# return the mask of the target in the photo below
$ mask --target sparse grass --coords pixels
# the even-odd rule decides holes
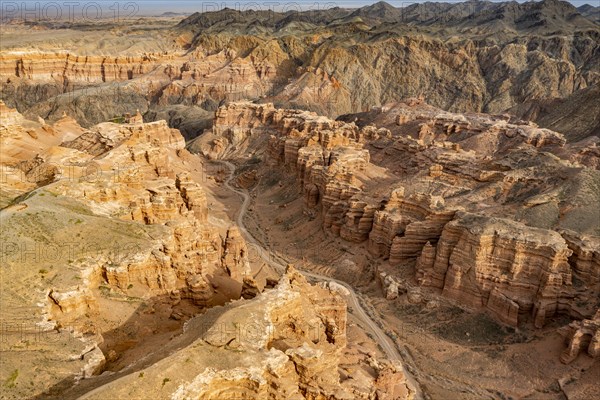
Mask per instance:
[[[44,269],[40,269],[39,272],[41,274],[47,274],[48,272],[48,270]]]
[[[266,176],[263,183],[265,187],[270,188],[274,186],[279,182],[280,178],[279,174],[275,173],[274,173]]]
[[[506,346],[497,346],[499,347],[493,346],[495,347],[486,348],[482,350],[481,351],[487,355],[490,358],[494,360],[496,359],[500,359],[502,355],[502,353],[506,350]]]
[[[121,124],[125,123],[125,117],[121,115],[122,116],[115,116],[111,119],[108,121],[114,123]]]
[[[162,382],[162,384],[163,388],[166,384],[166,383],[170,382],[170,378],[164,378]]]
[[[111,289],[109,287],[104,285],[100,285],[98,288],[103,296],[109,296],[111,291]]]
[[[16,385],[16,381],[19,375],[19,370],[17,369],[15,369],[5,381],[4,384],[5,387],[10,388],[14,388]]]

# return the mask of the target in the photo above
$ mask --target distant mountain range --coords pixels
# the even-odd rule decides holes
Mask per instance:
[[[165,12],[161,14],[160,13],[159,17],[173,17],[184,16],[188,16],[192,14],[191,12]]]
[[[600,5],[595,7],[591,5],[587,4],[586,4],[577,8],[578,11],[585,17],[598,23],[600,23]]]
[[[413,4],[402,8],[397,8],[383,1],[356,9],[334,8],[324,10],[299,12],[291,11],[285,13],[253,10],[241,11],[226,8],[216,12],[195,13],[181,22],[180,26],[184,26],[215,30],[231,28],[232,25],[243,30],[243,26],[277,31],[284,29],[287,25],[300,23],[315,26],[339,25],[361,23],[372,29],[405,29],[412,26],[427,31],[439,30],[481,35],[502,32],[535,33],[541,34],[566,33],[581,30],[599,28],[600,8],[587,4],[577,8],[568,2],[557,0],[542,0],[544,1],[519,3],[515,1],[508,2],[470,1],[458,3],[430,2]]]
[[[274,103],[281,107],[308,109],[331,117],[364,111],[406,98],[421,97],[431,105],[454,112],[510,113],[562,132],[571,140],[582,140],[591,135],[600,136],[600,120],[596,104],[600,104],[600,26],[597,7],[586,5],[577,8],[565,1],[546,0],[538,2],[510,2],[470,1],[459,3],[422,3],[400,8],[381,2],[354,9],[337,7],[303,12],[243,11],[226,8],[213,12],[195,13],[172,25],[176,13],[165,13],[166,21],[146,19],[127,28],[127,34],[114,34],[97,49],[95,40],[85,50],[105,54],[111,46],[122,50],[127,61],[133,51],[141,58],[140,65],[132,65],[127,72],[119,60],[112,73],[106,62],[98,62],[94,75],[103,81],[87,92],[86,97],[107,88],[110,80],[128,80],[130,102],[138,109],[148,103],[149,115],[167,120],[190,136],[210,125],[214,110],[223,102],[243,100]],[[5,60],[3,68],[8,78],[0,86],[8,104],[36,115],[52,116],[72,107],[69,97],[52,96],[81,81],[92,64],[75,57],[68,58],[69,67],[49,56],[49,61],[28,60],[15,55]],[[81,112],[81,119],[91,126],[123,111],[121,101],[107,101],[97,110],[91,106]],[[52,89],[20,77],[37,73],[41,76],[64,76],[64,81],[51,82]],[[101,30],[104,36],[105,26],[82,25],[67,27],[72,31]],[[150,71],[154,91],[146,97],[146,74],[139,71]],[[165,49],[160,57],[146,54],[148,49]],[[71,46],[79,46],[79,35],[75,34]],[[138,37],[152,37],[142,47]],[[64,29],[47,23],[45,29]],[[11,103],[13,97],[22,101]]]
[[[323,70],[336,78],[345,90],[331,92],[327,101],[330,109],[319,109],[319,103],[312,106],[318,111],[336,114],[423,93],[427,101],[446,109],[512,113],[560,130],[573,139],[600,134],[600,120],[594,116],[600,96],[600,8],[587,4],[577,8],[567,1],[544,0],[535,2],[515,2],[469,1],[457,3],[431,2],[419,3],[397,8],[383,1],[355,9],[337,7],[324,10],[301,12],[240,11],[229,9],[205,13],[193,13],[176,27],[180,32],[192,32],[195,38],[189,46],[217,52],[231,37],[237,38],[227,42],[240,54],[253,54],[258,38],[266,43],[276,38],[281,53],[270,51],[264,60],[275,62],[290,56],[299,71],[282,62],[279,68],[293,83],[271,99],[286,105],[297,106],[293,102],[302,98],[307,87],[325,84],[320,79],[302,71]],[[567,115],[574,112],[582,117],[575,122]],[[301,37],[320,38],[313,44]],[[298,41],[289,39],[290,35],[297,37]]]

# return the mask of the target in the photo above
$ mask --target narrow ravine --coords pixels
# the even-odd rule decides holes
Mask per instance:
[[[130,374],[135,373],[152,365],[176,351],[189,345],[198,339],[198,333],[193,330],[186,330],[167,345],[136,363],[127,367],[116,373],[108,374],[81,381],[79,385],[71,388],[61,395],[65,399],[88,398],[102,391],[103,387]],[[424,396],[416,379],[408,372],[403,359],[398,349],[390,337],[379,327],[378,323],[366,311],[360,301],[359,296],[351,286],[344,282],[333,278],[312,273],[307,271],[299,270],[307,277],[317,281],[335,282],[346,288],[349,293],[347,297],[348,305],[352,313],[374,337],[389,360],[393,361],[402,366],[408,384],[415,393],[414,399],[423,400]],[[287,262],[267,249],[247,230],[243,220],[247,212],[250,201],[250,197],[246,191],[235,188],[231,184],[236,169],[234,165],[227,161],[218,161],[229,169],[229,175],[224,184],[227,189],[239,195],[243,200],[237,212],[235,220],[245,240],[255,246],[263,261],[280,274],[285,272]]]
[[[296,268],[307,277],[320,281],[334,282],[346,288],[350,294],[347,297],[348,305],[352,308],[354,316],[367,327],[369,332],[375,337],[388,359],[398,362],[402,365],[404,373],[408,382],[416,392],[415,399],[423,399],[423,394],[415,378],[408,371],[398,350],[391,339],[367,313],[363,307],[355,290],[348,283],[326,276],[320,275]],[[248,208],[250,201],[250,197],[247,191],[234,188],[231,184],[236,169],[235,165],[227,161],[217,161],[229,169],[229,176],[225,181],[226,188],[236,193],[244,199],[236,216],[236,222],[246,241],[253,244],[257,248],[261,258],[268,264],[281,274],[285,272],[287,262],[277,257],[271,252],[264,248],[249,232],[246,228],[243,220]]]

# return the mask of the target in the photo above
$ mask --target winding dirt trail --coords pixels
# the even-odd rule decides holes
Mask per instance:
[[[344,287],[348,290],[349,294],[347,298],[348,305],[352,308],[354,316],[360,320],[377,340],[389,360],[395,361],[401,364],[408,383],[416,393],[415,399],[424,399],[420,387],[412,375],[408,372],[404,366],[403,360],[396,346],[389,337],[367,313],[361,304],[358,296],[354,289],[347,283],[333,278],[316,274],[299,269],[304,275],[313,279],[320,281],[334,282]],[[225,182],[226,188],[242,197],[243,201],[237,213],[236,222],[246,241],[250,243],[258,249],[258,253],[263,260],[281,274],[285,272],[287,262],[276,256],[271,252],[267,251],[247,230],[243,220],[248,208],[250,201],[250,197],[247,191],[235,188],[231,184],[236,169],[235,165],[227,161],[216,161],[226,166],[229,170],[229,176]]]

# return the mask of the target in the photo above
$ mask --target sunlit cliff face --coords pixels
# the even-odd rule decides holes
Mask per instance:
[[[168,5],[145,1],[109,5],[48,3],[2,5],[0,73],[0,331],[2,396],[8,399],[106,399],[110,398],[207,399],[400,399],[509,398],[590,399],[598,392],[600,341],[600,172],[600,28],[597,7],[548,0],[518,4],[489,2],[398,4],[376,3],[359,8],[316,5],[318,9],[263,9],[260,3],[178,13],[183,3],[172,2],[164,15],[149,17]],[[60,19],[49,11],[66,11]]]

